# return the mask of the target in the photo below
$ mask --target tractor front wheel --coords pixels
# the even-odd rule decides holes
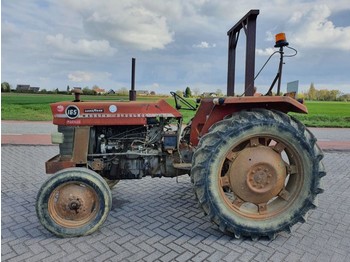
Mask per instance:
[[[273,239],[279,231],[290,231],[290,227],[295,223],[305,221],[307,211],[315,207],[317,194],[323,191],[320,186],[320,179],[325,173],[321,160],[323,155],[316,143],[315,137],[298,121],[281,112],[262,109],[257,109],[250,111],[241,111],[215,124],[206,135],[202,137],[193,158],[191,173],[196,195],[202,208],[209,217],[224,232],[232,233],[237,237],[248,236],[255,240],[263,235]]]
[[[39,220],[44,227],[52,233],[60,237],[72,237],[86,235],[90,234],[97,230],[100,225],[105,221],[111,208],[112,200],[111,192],[108,185],[101,176],[92,171],[85,168],[68,168],[58,172],[47,180],[40,189],[37,197],[36,206],[36,210]]]

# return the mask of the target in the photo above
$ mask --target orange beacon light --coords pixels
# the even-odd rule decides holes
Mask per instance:
[[[288,46],[289,44],[286,40],[286,38],[285,33],[279,33],[275,35],[275,40],[276,42],[274,47],[281,47]]]

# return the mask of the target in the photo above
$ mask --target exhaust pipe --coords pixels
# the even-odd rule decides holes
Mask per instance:
[[[131,90],[129,90],[129,100],[132,101],[136,101],[136,97],[135,82],[135,69],[136,59],[134,58],[132,58],[132,65],[131,82]]]

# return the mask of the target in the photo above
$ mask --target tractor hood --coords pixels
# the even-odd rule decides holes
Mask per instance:
[[[53,123],[57,125],[77,126],[108,125],[142,125],[147,124],[147,118],[164,117],[180,118],[182,115],[164,100],[160,100],[156,102],[140,102],[136,101],[116,102],[111,101],[95,102],[58,102],[50,105],[53,116]]]

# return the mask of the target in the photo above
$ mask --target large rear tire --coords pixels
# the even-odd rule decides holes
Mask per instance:
[[[266,236],[273,240],[279,231],[290,231],[291,226],[298,222],[304,222],[308,211],[316,206],[316,195],[324,191],[320,185],[320,178],[326,174],[321,160],[324,156],[316,143],[316,139],[304,125],[298,121],[281,112],[262,109],[257,109],[250,111],[241,111],[215,124],[206,135],[202,137],[193,158],[191,174],[196,196],[200,205],[213,222],[218,225],[221,231],[234,234],[236,238],[247,235],[253,239]]]
[[[103,224],[107,217],[111,208],[112,200],[111,192],[108,185],[102,177],[94,172],[85,168],[68,168],[60,171],[53,175],[43,184],[38,193],[36,204],[36,211],[40,222],[50,232],[60,237],[73,237],[92,234],[95,231]]]

